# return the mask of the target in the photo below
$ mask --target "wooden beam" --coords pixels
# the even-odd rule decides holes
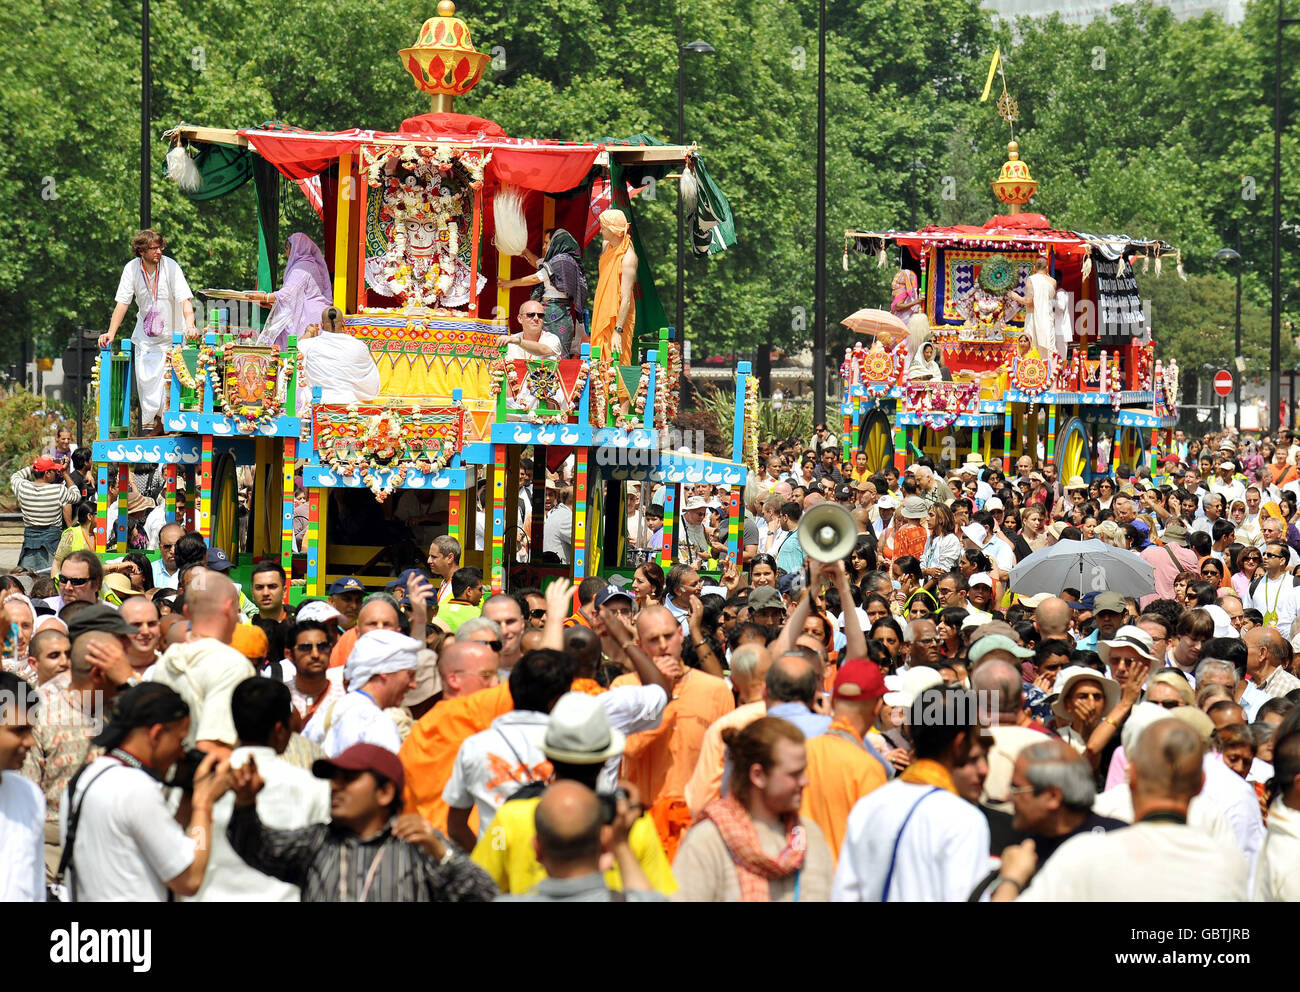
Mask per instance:
[[[628,147],[608,147],[608,154],[621,163],[672,162],[683,162],[687,154],[696,150],[694,146],[682,146],[668,145],[662,146]]]
[[[248,141],[234,129],[217,128],[189,125],[182,125],[176,131],[182,139],[199,143],[218,144],[240,147],[247,147]]]

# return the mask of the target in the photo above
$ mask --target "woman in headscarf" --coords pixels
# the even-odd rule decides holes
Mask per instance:
[[[588,285],[581,263],[581,250],[575,238],[563,228],[557,228],[544,234],[542,242],[543,255],[541,259],[526,249],[520,255],[537,269],[535,273],[510,280],[498,280],[498,286],[505,289],[532,286],[531,299],[542,302],[544,309],[543,330],[560,338],[564,357],[573,354],[581,343],[579,331],[588,296]]]
[[[604,244],[599,264],[598,282],[592,309],[591,346],[593,350],[599,348],[601,357],[609,358],[615,352],[624,363],[633,363],[632,344],[636,313],[633,298],[638,262],[632,239],[629,222],[623,211],[609,208],[598,217]]]
[[[908,379],[913,380],[939,382],[942,378],[942,373],[936,358],[936,349],[934,343],[926,341],[923,345],[909,367],[907,375]]]
[[[302,337],[307,325],[320,323],[322,312],[332,305],[332,287],[329,273],[321,250],[305,233],[293,233],[288,240],[286,249],[287,259],[283,284],[275,293],[253,293],[254,301],[274,306],[258,338],[259,345],[283,349],[289,336]]]

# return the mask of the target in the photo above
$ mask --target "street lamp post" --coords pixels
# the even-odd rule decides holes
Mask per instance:
[[[140,228],[146,229],[151,227],[151,171],[150,128],[151,106],[150,11],[149,0],[142,0],[142,28],[141,32],[142,58],[141,127]]]
[[[1273,421],[1268,432],[1272,433],[1279,427],[1281,394],[1280,374],[1281,352],[1281,308],[1282,304],[1281,281],[1281,208],[1280,191],[1281,169],[1282,95],[1282,31],[1285,26],[1300,23],[1300,19],[1283,17],[1282,0],[1276,0],[1274,135],[1274,148],[1272,178],[1272,194],[1273,202],[1270,361],[1270,417]]]
[[[826,417],[826,269],[825,258],[827,227],[826,199],[827,195],[826,164],[826,0],[819,0],[818,11],[817,142],[816,171],[816,209],[814,251],[815,267],[814,313],[813,376],[814,383],[813,402],[814,423],[822,423]]]
[[[1222,248],[1212,257],[1217,261],[1234,264],[1236,269],[1235,336],[1235,357],[1234,374],[1236,389],[1235,427],[1239,435],[1241,429],[1241,407],[1243,396],[1243,376],[1241,368],[1242,356],[1241,325],[1242,263],[1242,258],[1239,252],[1230,248]]]
[[[684,143],[684,92],[685,80],[683,55],[687,53],[704,55],[715,53],[714,47],[706,42],[697,40],[684,44],[683,25],[679,4],[677,18],[677,141],[679,146]],[[685,254],[685,221],[679,182],[679,192],[676,208],[677,236],[676,243],[676,298],[675,313],[676,335],[680,346],[685,347],[684,332],[684,276]],[[684,173],[687,167],[683,158],[682,169]]]

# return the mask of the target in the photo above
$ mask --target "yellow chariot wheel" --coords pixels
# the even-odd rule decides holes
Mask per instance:
[[[893,464],[894,456],[894,446],[892,426],[888,417],[882,410],[876,408],[868,411],[861,429],[861,448],[867,455],[868,470],[873,474],[880,472]]]
[[[1058,466],[1058,476],[1063,481],[1075,476],[1080,476],[1086,481],[1092,481],[1092,447],[1087,427],[1079,417],[1071,417],[1058,434],[1056,444],[1056,459]]]
[[[213,471],[210,547],[222,548],[232,562],[236,561],[238,529],[238,485],[235,460],[231,453],[227,452],[216,456]]]
[[[1130,472],[1135,473],[1138,467],[1145,461],[1148,448],[1146,432],[1136,427],[1123,427],[1120,432],[1120,445],[1113,460],[1116,466],[1122,465],[1127,466]]]

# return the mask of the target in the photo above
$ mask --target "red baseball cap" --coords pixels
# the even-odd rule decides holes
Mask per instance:
[[[866,659],[856,658],[848,661],[841,665],[835,679],[833,691],[834,698],[855,699],[874,699],[882,697],[887,692],[883,674],[877,664]]]
[[[35,472],[57,471],[61,470],[61,464],[46,456],[42,456],[35,459],[33,467]]]
[[[404,788],[404,773],[402,764],[397,754],[381,746],[360,742],[348,748],[333,759],[319,759],[312,764],[312,772],[315,777],[328,779],[332,778],[336,770],[357,771],[370,771],[394,782],[400,795]]]

